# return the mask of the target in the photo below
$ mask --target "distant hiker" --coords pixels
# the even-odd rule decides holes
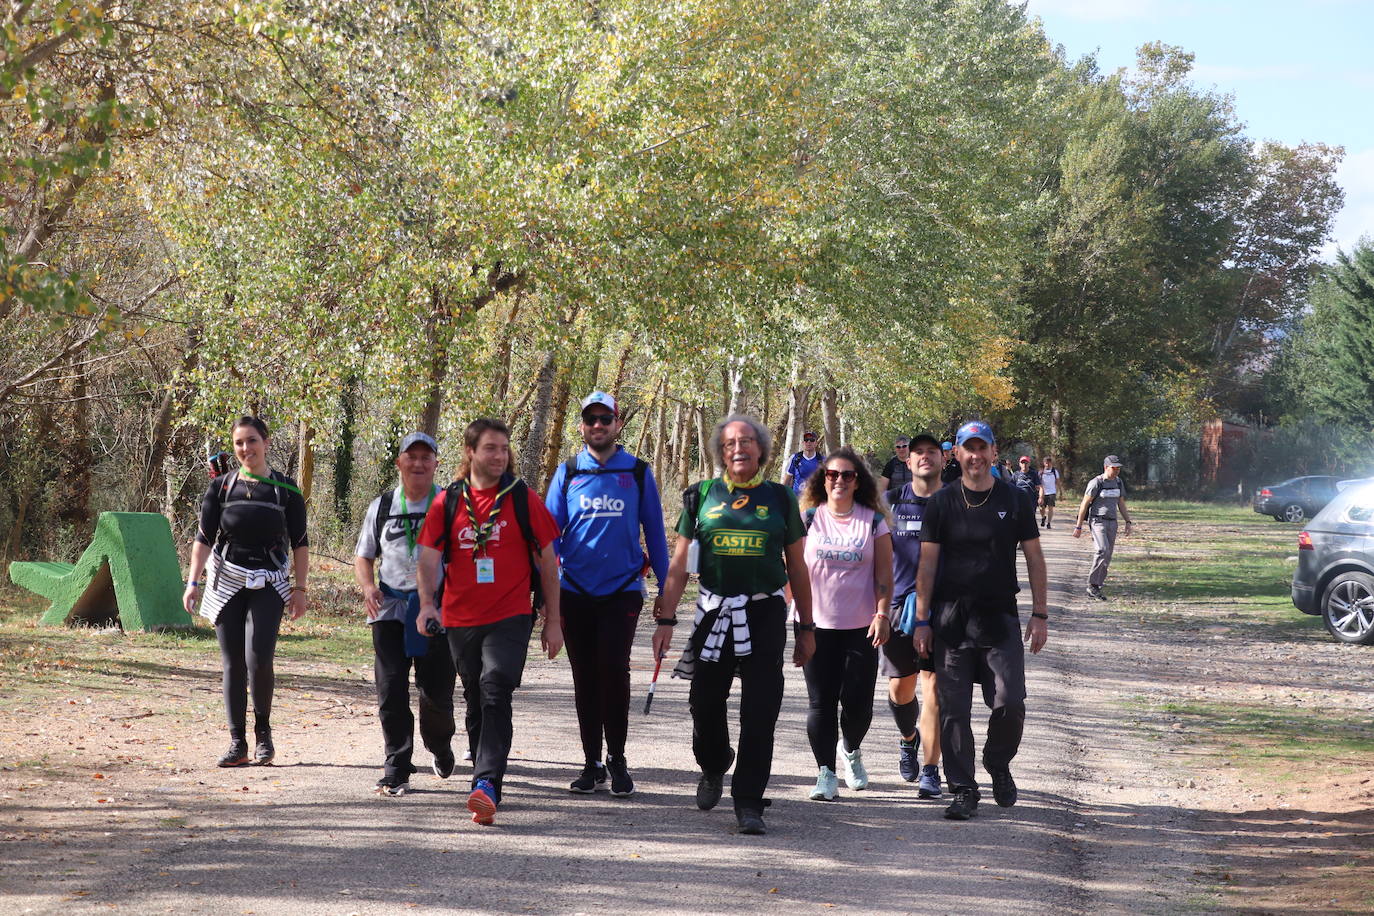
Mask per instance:
[[[947,485],[960,479],[961,469],[954,452],[954,443],[946,441],[941,444],[945,457],[945,463],[940,476],[941,485]]]
[[[714,808],[722,795],[724,775],[736,758],[728,734],[727,699],[737,674],[740,681],[738,759],[730,789],[741,834],[764,834],[764,796],[771,774],[775,730],[783,696],[787,614],[784,587],[790,584],[798,615],[793,663],[803,667],[815,650],[810,588],[804,556],[804,528],[790,488],[763,478],[772,443],[767,428],[752,418],[735,414],[718,423],[709,446],[725,471],[723,478],[702,481],[684,492],[676,546],[663,595],[663,612],[673,616],[658,619],[652,644],[656,656],[667,654],[677,620],[674,613],[687,581],[688,556],[694,542],[699,548],[700,587],[692,633],[673,675],[691,680],[689,698],[693,724],[693,751],[701,772],[695,802],[702,811]]]
[[[1078,513],[1073,536],[1080,539],[1086,518],[1089,525],[1095,551],[1086,591],[1089,596],[1101,600],[1106,600],[1102,590],[1113,554],[1118,527],[1118,512],[1125,523],[1124,535],[1129,536],[1132,530],[1132,524],[1125,498],[1125,487],[1120,478],[1121,461],[1116,455],[1109,455],[1104,460],[1104,472],[1087,483]]]
[[[856,791],[868,788],[868,778],[860,747],[871,725],[878,663],[877,647],[889,640],[892,585],[892,539],[877,487],[864,461],[847,446],[827,455],[821,472],[812,476],[803,492],[804,522],[806,527],[805,556],[811,587],[816,650],[803,668],[809,696],[807,735],[818,770],[817,783],[808,796],[814,800],[833,800],[838,792],[837,759],[842,762],[846,787]]]
[[[818,438],[816,432],[806,430],[803,434],[803,449],[791,455],[786,465],[781,479],[783,484],[791,488],[795,496],[799,496],[807,480],[822,464],[824,456],[818,453]]]
[[[910,439],[905,435],[896,437],[894,444],[894,457],[889,460],[884,467],[877,487],[880,493],[893,489],[899,489],[913,478],[908,465],[908,461],[910,449]]]
[[[668,552],[659,492],[650,466],[615,442],[623,427],[614,396],[595,390],[581,402],[580,433],[585,447],[556,470],[546,495],[546,505],[563,533],[556,544],[561,561],[561,613],[585,765],[569,787],[573,793],[587,794],[606,789],[609,771],[611,796],[626,797],[635,789],[625,758],[630,700],[630,653],[644,599],[645,566],[653,568],[659,594],[653,605],[655,618],[664,616],[661,600],[668,567]],[[603,735],[607,757],[602,765]],[[641,547],[641,531],[648,556]]]
[[[1009,479],[1013,486],[1027,494],[1030,498],[1033,505],[1039,503],[1041,496],[1041,481],[1040,476],[1033,466],[1031,457],[1023,454],[1019,459],[1017,470],[1011,474]]]
[[[407,792],[411,773],[419,772],[413,764],[415,718],[410,709],[408,681],[413,663],[421,740],[433,757],[433,773],[446,780],[456,767],[451,741],[455,732],[454,708],[455,668],[446,638],[442,634],[428,635],[416,627],[421,603],[416,583],[420,531],[429,508],[441,489],[434,483],[438,444],[423,432],[413,432],[401,440],[396,461],[401,483],[372,501],[363,522],[355,551],[354,575],[363,596],[374,649],[374,673],[385,754],[383,774],[376,784],[377,793],[397,797]]]
[[[921,533],[922,551],[917,580],[916,648],[923,655],[933,653],[937,670],[945,775],[955,799],[945,812],[945,818],[964,821],[976,815],[980,795],[976,775],[971,713],[973,685],[980,682],[985,704],[991,709],[981,761],[992,778],[993,796],[999,806],[1010,807],[1017,802],[1017,787],[1009,768],[1021,742],[1025,716],[1024,649],[1018,627],[1016,553],[1018,543],[1024,555],[1032,591],[1032,613],[1024,634],[1033,654],[1041,650],[1047,639],[1047,575],[1032,506],[1026,494],[989,475],[997,454],[993,432],[986,422],[973,420],[960,428],[954,441],[962,472],[960,480],[934,494],[927,505]]]
[[[902,488],[889,490],[885,495],[892,517],[893,591],[892,635],[883,645],[879,665],[881,673],[888,678],[888,705],[899,731],[899,773],[906,782],[917,781],[919,798],[937,798],[942,794],[939,769],[941,749],[937,680],[932,657],[917,653],[914,642],[917,575],[921,556],[921,533],[925,511],[930,498],[940,489],[941,445],[932,435],[921,433],[912,438],[910,452],[911,482]],[[921,705],[916,700],[919,685]]]
[[[436,496],[420,532],[421,553],[416,571],[421,607],[416,627],[424,633],[433,621],[446,628],[449,647],[469,703],[469,745],[475,748],[472,787],[467,803],[476,824],[491,825],[500,801],[513,735],[512,696],[521,681],[536,612],[544,619],[540,642],[551,660],[562,648],[558,562],[553,545],[559,529],[542,502],[532,495],[525,483],[510,474],[509,428],[499,420],[481,418],[470,423],[464,432],[464,458],[457,480]],[[542,594],[542,610],[532,599],[533,588]],[[435,605],[443,565],[442,602]]]
[[[1060,472],[1054,467],[1052,457],[1046,456],[1043,460],[1042,467],[1040,471],[1041,487],[1039,506],[1041,526],[1047,529],[1052,528],[1052,523],[1061,477]]]
[[[198,612],[213,623],[221,652],[223,692],[230,733],[230,746],[217,762],[220,767],[236,767],[250,763],[246,738],[246,707],[250,689],[254,708],[255,746],[252,763],[268,765],[275,756],[270,719],[274,688],[274,653],[283,613],[295,620],[307,613],[306,585],[309,564],[305,501],[295,481],[268,467],[270,438],[267,425],[257,417],[243,416],[231,428],[232,449],[241,467],[212,480],[202,500],[199,527],[191,553],[189,580],[182,600],[188,613]]]

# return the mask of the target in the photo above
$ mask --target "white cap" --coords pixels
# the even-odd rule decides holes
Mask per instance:
[[[601,391],[594,391],[581,401],[581,409],[584,413],[588,407],[594,404],[599,404],[610,410],[612,414],[618,418],[618,411],[616,401],[611,395]]]

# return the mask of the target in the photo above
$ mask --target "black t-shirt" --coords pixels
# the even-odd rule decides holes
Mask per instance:
[[[1019,592],[1015,558],[1018,543],[1040,537],[1032,501],[1028,494],[996,479],[990,492],[966,492],[960,481],[933,494],[925,508],[920,541],[940,544],[940,560],[933,598],[936,603],[953,602],[957,605],[934,622],[939,635],[947,642],[957,645],[966,637],[980,644],[999,643],[1005,634],[1005,621],[1016,617],[1015,595]]]
[[[951,456],[942,470],[940,479],[942,484],[948,484],[960,478],[962,473],[961,468],[956,459]]]
[[[1023,490],[1029,494],[1033,494],[1041,485],[1040,475],[1033,468],[1025,471],[1018,470],[1012,476],[1012,483],[1019,489]]]
[[[197,541],[213,546],[218,542],[226,543],[225,560],[249,568],[280,568],[291,561],[287,549],[308,546],[306,508],[300,493],[262,481],[251,481],[235,473],[231,492],[224,493],[225,476],[212,480],[202,501]],[[272,471],[271,479],[295,487],[293,479]]]
[[[882,476],[889,479],[888,489],[896,489],[912,481],[912,474],[907,463],[894,456],[887,462],[882,471]]]

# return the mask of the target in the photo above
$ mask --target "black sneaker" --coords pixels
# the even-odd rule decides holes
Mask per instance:
[[[270,764],[275,756],[275,750],[270,732],[257,735],[254,756],[254,763],[261,766]]]
[[[999,769],[988,768],[992,780],[994,800],[999,807],[1011,807],[1016,804],[1018,795],[1016,785],[1009,769],[1004,767]]]
[[[446,749],[439,753],[435,753],[433,758],[432,767],[434,774],[442,779],[448,779],[452,774],[456,765],[455,757],[451,749]]]
[[[586,764],[578,777],[570,783],[569,790],[574,793],[581,794],[592,794],[598,790],[604,790],[606,786],[606,769],[598,762]]]
[[[612,757],[608,756],[605,762],[605,771],[610,775],[610,794],[615,797],[628,797],[634,794],[635,788],[633,780],[627,769],[627,763],[624,757]]]
[[[904,739],[899,739],[899,774],[904,781],[911,782],[916,781],[919,775],[920,769],[917,748],[920,734],[916,740],[909,742]]]
[[[767,831],[762,816],[762,808],[751,805],[736,807],[736,813],[738,829],[738,833],[744,835],[764,835]]]
[[[243,739],[233,739],[227,749],[217,762],[218,767],[226,768],[244,766],[250,764],[247,741]]]
[[[1093,585],[1089,585],[1086,589],[1086,594],[1090,597],[1100,600],[1106,600],[1105,596],[1099,586]]]
[[[976,815],[980,794],[977,789],[961,787],[954,791],[954,800],[945,811],[944,815],[945,819],[964,821],[968,820]]]
[[[393,797],[404,796],[409,790],[408,775],[399,774],[385,775],[377,781],[375,788],[377,794]]]
[[[725,773],[733,763],[735,758],[735,751],[731,749],[724,769],[717,773],[708,773],[704,771],[699,780],[696,792],[696,803],[698,808],[704,811],[713,809],[719,801],[723,793],[723,781]]]

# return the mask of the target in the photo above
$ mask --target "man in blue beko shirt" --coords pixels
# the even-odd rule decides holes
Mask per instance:
[[[662,616],[660,602],[669,560],[659,491],[650,467],[615,442],[623,426],[613,396],[596,390],[581,402],[580,432],[586,447],[558,468],[551,481],[545,503],[562,531],[557,547],[561,560],[561,603],[565,643],[573,676],[576,709],[586,765],[569,790],[586,795],[605,788],[609,771],[611,795],[629,797],[635,789],[625,758],[630,696],[629,656],[643,600],[644,571],[651,566],[659,587],[654,616]],[[603,737],[607,756],[601,764]]]

